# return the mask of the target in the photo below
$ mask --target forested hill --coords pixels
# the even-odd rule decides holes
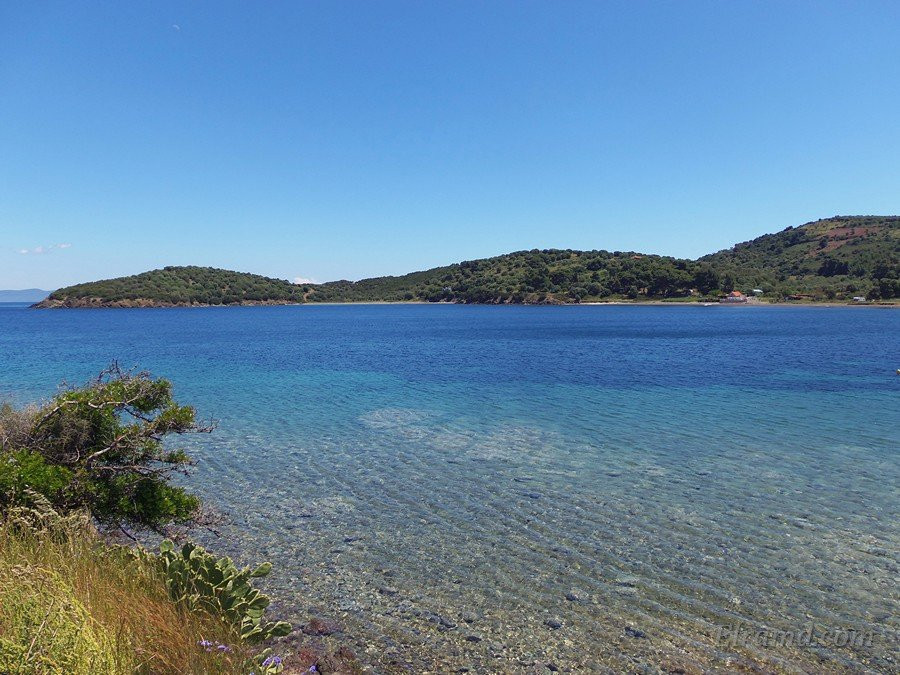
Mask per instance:
[[[248,304],[283,304],[303,302],[304,291],[310,290],[283,280],[251,274],[206,267],[185,266],[181,267],[167,267],[130,276],[80,284],[57,290],[36,307],[123,307]]]
[[[309,297],[315,301],[393,301],[412,300],[475,303],[525,303],[570,302],[613,297],[654,298],[689,296],[691,288],[699,288],[701,293],[715,292],[720,281],[711,266],[687,260],[628,252],[557,250],[531,250],[462,263],[397,277],[382,277],[354,282],[340,281],[317,285]]]
[[[738,286],[764,288],[777,294],[806,293],[827,298],[842,297],[849,295],[866,295],[873,299],[888,299],[900,296],[900,217],[867,216],[847,217],[837,216],[762,236],[751,241],[738,244],[731,249],[705,256],[699,261],[712,265],[724,276],[732,278]]]
[[[467,262],[401,276],[368,279],[357,282],[340,281],[314,286],[310,301],[391,301],[414,300],[493,303],[502,302],[570,302],[618,299],[713,298],[736,289],[750,295],[755,288],[763,291],[763,298],[777,301],[798,295],[815,300],[841,300],[863,295],[875,300],[900,297],[900,217],[861,216],[825,219],[764,236],[695,261],[629,252],[554,250],[532,250]]]
[[[132,276],[76,285],[53,292],[39,307],[146,306],[257,304],[324,302],[438,301],[472,303],[563,303],[625,299],[714,299],[732,290],[763,290],[763,299],[778,301],[795,295],[811,300],[848,300],[859,295],[883,301],[900,296],[900,217],[834,217],[783,230],[695,260],[625,252],[558,250],[531,250],[450,265],[400,276],[302,285],[256,275],[202,267],[170,267]]]

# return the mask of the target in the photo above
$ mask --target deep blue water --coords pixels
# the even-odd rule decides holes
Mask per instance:
[[[688,669],[739,663],[810,669],[889,669],[898,617],[900,442],[900,311],[862,308],[575,306],[570,307],[336,306],[40,311],[0,304],[0,397],[21,403],[48,397],[61,380],[81,383],[114,359],[174,380],[178,397],[219,422],[214,435],[188,441],[199,463],[190,483],[229,518],[220,539],[198,536],[246,561],[270,557],[279,570],[269,582],[282,610],[301,622],[311,611],[340,619],[362,659],[382,669],[467,668],[510,672],[548,662],[578,670],[631,669],[668,664]],[[818,631],[871,630],[871,644],[846,646],[828,638],[817,648],[730,644],[716,636],[736,624],[797,632],[813,621]]]

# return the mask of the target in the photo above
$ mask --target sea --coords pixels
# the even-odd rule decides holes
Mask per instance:
[[[276,647],[286,656],[306,639],[325,649],[345,645],[373,672],[898,672],[900,613],[900,311],[865,307],[326,305],[144,309],[39,310],[0,304],[0,399],[17,405],[45,402],[61,387],[84,383],[113,361],[172,380],[177,398],[217,425],[214,433],[172,439],[197,461],[184,483],[201,496],[219,524],[190,533],[204,545],[248,565],[269,559],[275,566],[264,587],[274,598],[269,613],[302,626],[313,616],[334,621],[339,631],[327,637],[296,636]]]

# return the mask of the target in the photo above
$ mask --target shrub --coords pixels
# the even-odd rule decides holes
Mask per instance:
[[[26,485],[45,496],[61,510],[85,508],[103,525],[121,527],[128,525],[161,531],[169,524],[188,522],[195,517],[199,506],[198,498],[169,482],[173,472],[185,470],[190,461],[184,450],[165,448],[162,442],[167,435],[212,430],[196,423],[194,410],[173,401],[171,384],[166,379],[155,379],[145,372],[136,373],[123,371],[114,364],[88,385],[59,393],[48,405],[34,413],[28,432],[5,433],[1,437],[0,488],[6,501],[13,499],[13,491]]]
[[[28,450],[19,450],[0,454],[0,504],[8,507],[17,504],[31,504],[30,491],[41,495],[51,501],[59,502],[72,480],[72,471],[64,467],[48,464],[41,454]]]

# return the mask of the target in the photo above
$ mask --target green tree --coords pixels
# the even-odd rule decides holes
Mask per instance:
[[[722,278],[720,288],[725,293],[729,293],[734,290],[735,283],[734,279],[731,274],[725,274]]]
[[[28,432],[13,437],[3,436],[0,457],[6,464],[7,474],[12,466],[19,473],[19,485],[40,492],[60,509],[85,508],[103,525],[124,528],[128,526],[163,531],[167,525],[190,522],[198,515],[199,499],[170,482],[174,472],[185,472],[190,460],[184,450],[166,447],[163,440],[167,435],[210,431],[212,427],[197,424],[193,407],[178,405],[173,399],[170,381],[151,377],[148,373],[124,371],[114,364],[89,384],[60,393],[47,406],[31,414]],[[42,481],[28,481],[28,476],[40,476]],[[55,467],[51,472],[45,465]]]
[[[702,265],[697,271],[694,276],[694,282],[698,290],[701,294],[706,295],[718,289],[720,280],[717,272],[708,265]]]

